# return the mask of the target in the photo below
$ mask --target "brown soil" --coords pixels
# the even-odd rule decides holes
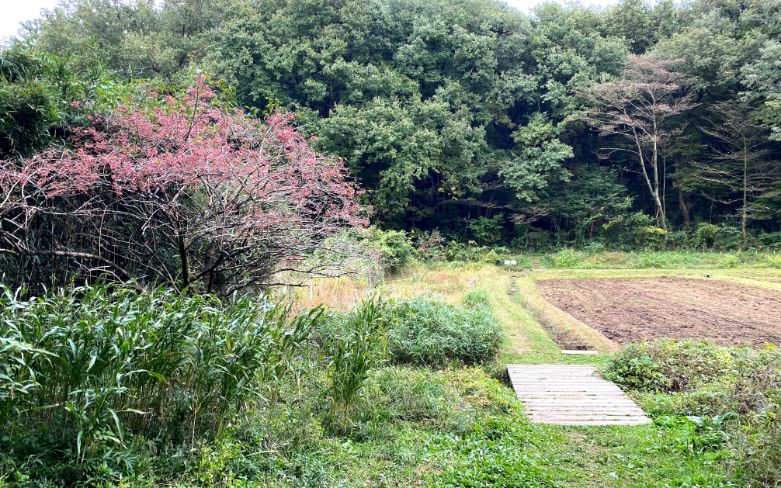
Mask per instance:
[[[781,343],[781,294],[770,290],[713,280],[661,278],[657,279],[573,279],[545,280],[537,282],[544,296],[553,304],[620,344],[659,337],[709,339],[723,345]]]

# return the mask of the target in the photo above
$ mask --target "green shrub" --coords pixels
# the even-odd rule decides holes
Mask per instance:
[[[0,449],[14,464],[36,465],[40,475],[76,481],[105,472],[120,473],[132,470],[132,452],[127,448],[135,435],[159,445],[194,444],[202,438],[214,438],[242,412],[246,404],[258,399],[287,372],[288,364],[320,316],[320,310],[290,318],[289,309],[271,304],[263,296],[222,300],[209,296],[190,297],[163,289],[140,292],[134,290],[102,287],[86,287],[22,301],[6,288],[0,300],[0,432]],[[53,474],[43,467],[56,465],[67,471]]]
[[[772,249],[781,250],[781,231],[778,232],[766,233],[761,234],[757,237],[757,241],[763,246]]]
[[[504,215],[498,214],[492,217],[479,217],[469,221],[468,226],[471,235],[474,241],[481,245],[485,245],[489,246],[498,244],[502,238],[504,219]]]
[[[441,427],[449,421],[452,414],[462,401],[457,392],[442,372],[419,368],[403,366],[391,366],[377,370],[371,379],[373,393],[367,395],[367,406],[373,419],[383,422],[405,421],[418,422],[424,421]]]
[[[418,258],[427,261],[441,261],[445,259],[444,247],[445,239],[438,229],[429,232],[423,231],[413,233],[415,244],[415,250]]]
[[[551,267],[556,268],[572,268],[577,266],[580,262],[581,257],[579,253],[573,249],[565,248],[553,254],[546,256],[546,258]]]
[[[725,462],[735,486],[778,486],[781,481],[781,352],[773,346],[758,350],[749,347],[725,348],[704,342],[661,340],[629,345],[609,363],[604,375],[625,387],[635,390],[634,394],[648,413],[656,417],[656,423],[667,428],[673,437],[667,443],[689,456],[709,451],[714,453],[713,459]]]
[[[370,230],[370,242],[378,249],[383,267],[391,272],[397,272],[409,263],[414,254],[414,249],[410,239],[405,231],[383,230],[375,228]]]
[[[741,232],[739,228],[727,225],[717,225],[706,223],[700,223],[695,230],[691,238],[692,247],[699,249],[736,249],[740,247],[742,242]]]
[[[478,256],[488,250],[481,247],[473,246],[468,245],[468,244],[456,241],[449,241],[445,247],[444,251],[445,257],[448,261],[455,262],[472,262],[478,260]]]
[[[466,296],[463,306],[450,305],[441,301],[424,298],[416,298],[395,304],[392,311],[393,317],[393,325],[389,335],[390,350],[393,360],[398,363],[407,363],[440,367],[453,360],[469,364],[487,363],[495,358],[503,337],[502,329],[490,309],[487,298],[484,294],[477,292]]]
[[[685,340],[679,341],[662,339],[656,341],[631,344],[618,353],[610,362],[605,371],[606,377],[624,387],[637,390],[667,392],[684,391],[725,374],[730,368],[731,356],[728,351],[710,342]]]

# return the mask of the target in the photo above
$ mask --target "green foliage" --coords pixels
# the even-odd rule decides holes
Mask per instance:
[[[389,332],[389,341],[391,356],[394,362],[441,367],[454,360],[466,364],[487,364],[495,358],[503,337],[502,329],[493,315],[487,297],[481,292],[471,292],[465,298],[462,306],[450,305],[440,301],[420,297],[396,303],[392,306],[393,326]]]
[[[0,158],[25,157],[63,136],[68,125],[83,123],[85,116],[112,105],[119,88],[109,81],[100,69],[90,69],[77,75],[66,60],[24,44],[14,44],[0,51]]]
[[[781,427],[781,390],[777,390],[773,402],[763,411],[755,416],[749,424],[733,431],[730,443],[731,450],[735,454],[730,463],[736,477],[754,486],[777,486],[781,481]]]
[[[624,387],[639,390],[665,392],[684,391],[722,375],[729,369],[731,357],[728,352],[712,343],[706,342],[664,340],[636,343],[628,346],[612,359],[605,371],[606,377]]]
[[[570,173],[563,167],[563,163],[574,155],[572,148],[557,139],[561,129],[557,128],[540,113],[532,114],[527,125],[516,130],[513,134],[513,139],[520,147],[520,152],[500,170],[500,174],[511,188],[516,192],[516,196],[520,201],[534,202],[549,194],[548,189],[549,185],[569,181]]]
[[[579,254],[574,249],[563,249],[553,254],[546,255],[546,259],[553,268],[572,268],[577,266],[580,260]]]
[[[779,411],[781,399],[781,353],[773,346],[760,350],[749,348],[725,348],[702,342],[664,340],[627,346],[606,367],[606,376],[632,391],[655,417],[656,423],[675,432],[669,444],[684,455],[691,456],[707,453],[712,460],[725,466],[734,482],[741,486],[774,486],[781,482],[781,450],[779,442]]]
[[[347,430],[351,408],[364,385],[371,369],[377,367],[385,359],[385,333],[387,328],[388,314],[384,303],[373,299],[361,303],[355,310],[343,317],[339,332],[330,338],[326,345],[330,361],[328,372],[330,384],[327,393],[330,397],[333,410],[341,422],[340,426],[342,433]]]
[[[263,397],[286,372],[289,364],[320,315],[320,310],[290,318],[287,308],[272,305],[262,297],[244,297],[221,301],[212,297],[189,297],[162,289],[143,292],[127,289],[88,287],[24,300],[6,288],[0,301],[0,365],[0,424],[4,433],[0,442],[10,466],[40,465],[38,476],[78,480],[88,476],[109,477],[133,470],[135,456],[131,448],[135,435],[157,445],[182,444],[193,446],[203,439],[215,438],[241,414],[245,405]]]
[[[615,171],[599,166],[576,166],[569,180],[560,187],[561,191],[551,192],[546,202],[550,218],[557,222],[557,227],[564,229],[572,229],[572,235],[566,236],[568,241],[576,242],[593,241],[597,239],[605,239],[613,243],[621,240],[624,235],[632,231],[635,223],[628,220],[632,205],[632,199],[627,193],[627,188],[619,182]]]
[[[693,237],[693,240],[696,247],[704,249],[712,249],[715,245],[717,237],[719,233],[719,226],[711,224],[702,223],[698,225]]]
[[[515,420],[504,418],[492,418],[481,422],[451,447],[456,456],[447,463],[446,470],[436,477],[436,486],[451,487],[467,487],[476,488],[490,486],[516,487],[535,486],[545,486],[547,482],[544,472],[538,464],[517,447],[517,443],[524,438],[528,427]]]
[[[760,234],[757,238],[758,242],[762,245],[770,249],[781,250],[781,231],[777,232]]]
[[[752,251],[742,252],[651,251],[633,252],[607,251],[597,243],[593,243],[582,250],[567,248],[554,252],[521,256],[510,253],[502,253],[523,263],[525,268],[542,267],[549,267],[579,269],[708,269],[731,269],[740,267],[755,268],[778,268],[781,264],[781,259],[777,253]]]
[[[676,416],[663,416],[656,419],[656,423],[672,430],[676,434],[671,438],[670,447],[681,454],[687,456],[694,456],[710,452],[716,452],[718,456],[728,437],[723,429],[728,421],[734,417],[731,413],[723,416],[696,416],[692,415]]]
[[[369,232],[368,242],[378,250],[382,267],[393,273],[402,270],[410,261],[414,254],[414,249],[410,239],[405,231],[383,230],[376,228],[371,228]]]
[[[495,245],[501,241],[504,221],[504,217],[501,213],[492,217],[480,217],[469,222],[469,229],[473,239],[477,243],[481,245]]]
[[[295,110],[300,129],[315,136],[320,149],[342,157],[365,192],[362,197],[374,207],[376,224],[396,229],[438,229],[453,238],[487,244],[523,242],[538,249],[548,244],[578,246],[597,239],[609,248],[668,249],[672,237],[643,232],[659,210],[647,196],[647,184],[629,165],[627,149],[613,138],[601,141],[581,116],[589,105],[579,94],[596,83],[619,79],[630,52],[681,60],[674,68],[692,78],[700,106],[675,120],[667,133],[676,135],[653,179],[670,220],[669,230],[696,228],[698,223],[731,224],[739,214],[741,195],[722,173],[710,174],[705,167],[720,167],[729,150],[712,135],[721,122],[714,109],[725,101],[738,103],[745,109],[738,119],[757,121],[759,135],[754,152],[763,171],[750,186],[749,232],[777,232],[781,205],[778,170],[781,93],[778,82],[779,32],[774,20],[779,8],[752,1],[737,3],[702,0],[678,5],[668,0],[649,6],[639,0],[625,0],[600,12],[579,6],[541,5],[529,17],[495,0],[363,0],[359,2],[248,0],[225,0],[206,7],[202,0],[118,3],[112,0],[73,0],[42,15],[25,42],[69,61],[42,62],[58,75],[31,76],[0,89],[5,129],[21,152],[46,144],[69,124],[75,109],[69,102],[91,98],[63,93],[78,85],[61,77],[89,78],[78,90],[113,90],[94,66],[103,65],[122,81],[156,77],[163,84],[178,84],[196,69],[207,69],[215,80],[235,88],[235,101],[260,115]],[[544,237],[512,234],[509,222],[531,223]],[[715,246],[720,249],[747,247],[725,235]],[[678,237],[675,247],[699,246]],[[607,147],[611,157],[601,161],[595,156]],[[501,232],[486,218],[501,221]]]

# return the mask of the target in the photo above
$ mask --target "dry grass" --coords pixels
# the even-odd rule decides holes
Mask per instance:
[[[486,279],[492,275],[493,267],[474,267],[442,268],[419,266],[407,270],[407,272],[386,282],[379,287],[380,294],[384,297],[393,298],[409,298],[422,293],[434,294],[449,303],[459,303],[467,293],[479,289],[484,289]]]
[[[353,308],[363,299],[370,295],[374,289],[370,282],[364,279],[349,277],[339,277],[337,278],[315,278],[309,281],[305,286],[284,288],[279,292],[284,299],[292,302],[294,311],[298,312],[311,309],[321,305],[337,310],[348,310]]]

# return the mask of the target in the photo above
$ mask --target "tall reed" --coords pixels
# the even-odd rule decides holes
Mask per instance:
[[[98,286],[62,291],[26,300],[4,287],[0,300],[0,428],[5,434],[0,441],[0,451],[13,452],[20,438],[39,435],[54,439],[54,449],[40,455],[71,457],[75,464],[82,465],[90,459],[102,457],[108,449],[122,449],[128,433],[157,441],[194,444],[201,438],[214,437],[252,402],[261,400],[286,373],[289,364],[322,314],[321,308],[292,317],[288,307],[271,304],[265,297],[234,297],[222,300],[212,296],[187,296],[162,288],[140,292],[128,289]]]

